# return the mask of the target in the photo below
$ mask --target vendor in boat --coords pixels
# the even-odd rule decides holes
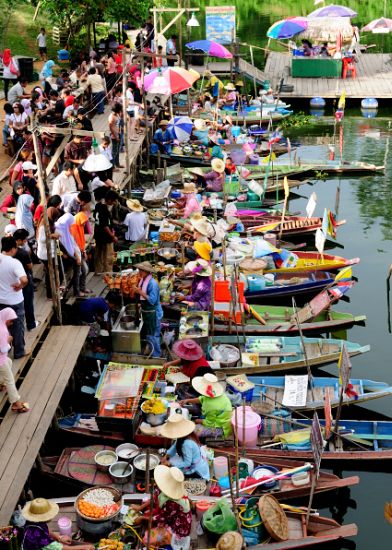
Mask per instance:
[[[183,373],[191,379],[197,376],[202,376],[207,373],[212,373],[212,370],[200,345],[194,339],[183,339],[175,342],[172,348],[173,353],[178,357],[172,361],[165,363],[164,367],[167,368],[173,366],[180,366]]]
[[[190,142],[197,142],[207,147],[208,147],[209,143],[209,132],[210,128],[207,125],[206,120],[202,119],[194,119],[194,127],[190,136]]]
[[[270,105],[275,103],[276,100],[273,94],[273,92],[272,88],[267,89],[269,90],[261,90],[260,93],[260,99],[262,104]]]
[[[235,165],[231,157],[227,157],[226,159],[225,166],[225,174],[229,176],[233,175],[235,174],[237,170]]]
[[[143,207],[140,202],[136,199],[130,199],[125,202],[127,206],[130,211],[126,216],[123,223],[127,228],[125,239],[128,243],[132,243],[144,241],[147,237],[147,233],[148,219]]]
[[[163,314],[160,299],[160,291],[158,283],[153,277],[154,269],[150,262],[145,261],[135,265],[139,272],[141,279],[137,288],[135,288],[135,294],[140,296],[141,313],[143,321],[143,325],[141,335],[152,345],[153,349],[152,357],[161,357],[160,331],[161,327],[161,321]]]
[[[208,373],[201,377],[196,377],[192,379],[192,386],[200,395],[199,397],[180,401],[181,406],[189,404],[201,404],[201,411],[202,419],[195,419],[197,426],[195,430],[196,434],[200,437],[205,437],[222,433],[226,437],[230,435],[232,431],[231,423],[232,411],[232,405],[229,398],[225,393],[223,387],[218,381],[217,377],[213,374]]]
[[[194,214],[190,219],[190,224],[193,229],[193,238],[196,240],[200,240],[200,237],[207,237],[211,242],[213,248],[219,247],[221,245],[229,227],[226,221],[222,218],[219,219],[217,223],[213,223],[205,217],[198,214]]]
[[[206,85],[206,89],[210,92],[213,98],[218,98],[220,94],[224,89],[224,85],[222,81],[215,75],[210,71],[206,70],[204,74],[205,78],[209,78],[209,79]]]
[[[302,39],[301,44],[302,42],[302,47],[304,54],[304,56],[308,57],[312,57],[314,56],[314,52],[313,47],[311,43],[308,39]]]
[[[195,213],[202,213],[202,208],[199,201],[197,199],[197,194],[198,190],[194,182],[189,182],[191,183],[186,182],[181,190],[180,190],[183,195],[185,195],[185,205],[183,210],[181,213],[182,217],[186,219],[190,218],[191,215]]]
[[[205,237],[200,237],[199,239],[194,241],[193,247],[198,259],[199,258],[205,261],[210,262],[211,262],[212,248],[212,246],[209,240]]]
[[[167,129],[169,122],[168,120],[163,120],[159,122],[158,127],[153,136],[153,141],[158,147],[161,153],[167,153],[170,148],[172,141],[172,136],[169,130]]]
[[[229,82],[225,87],[226,93],[222,99],[220,101],[221,105],[234,109],[237,101],[237,93],[235,85],[233,83]]]
[[[160,432],[161,436],[174,441],[164,457],[162,458],[161,463],[167,466],[173,466],[179,468],[183,473],[186,478],[199,478],[210,481],[210,474],[208,462],[202,452],[199,440],[195,434],[195,423],[185,418],[180,414],[172,414],[168,419],[165,424],[161,427]]]
[[[192,274],[193,276],[191,290],[190,294],[181,298],[180,301],[187,305],[190,309],[200,311],[209,311],[211,306],[212,284],[211,278],[212,272],[210,264],[205,260],[200,259],[195,261],[190,262],[185,266],[184,271],[187,274]]]
[[[211,163],[212,170],[205,174],[206,189],[209,191],[218,192],[222,192],[223,190],[225,164],[222,159],[218,158],[214,158]]]
[[[48,522],[53,520],[59,513],[59,505],[44,498],[36,498],[26,504],[22,511],[22,514],[26,521],[24,528],[22,545],[24,550],[39,550],[43,549],[58,550],[66,549],[81,550],[94,550],[94,544],[75,543],[69,535],[61,535],[49,530]]]
[[[174,538],[173,547],[177,539],[181,538],[181,546],[182,550],[187,550],[190,546],[190,536],[192,524],[192,513],[190,503],[184,485],[184,475],[182,471],[175,467],[169,467],[165,465],[158,465],[154,471],[154,478],[157,488],[153,495],[152,528],[150,539],[150,546],[155,548],[159,548],[171,545]],[[138,512],[144,514],[139,518],[137,518],[134,525],[149,521],[150,499],[141,505],[131,505],[130,508]],[[143,544],[147,545],[147,532],[143,539]]]

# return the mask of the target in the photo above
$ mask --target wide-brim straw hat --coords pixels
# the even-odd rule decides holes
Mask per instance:
[[[182,471],[175,467],[170,467],[163,465],[158,465],[154,471],[154,479],[158,487],[165,495],[174,500],[178,500],[185,496],[186,492],[184,484],[184,475]]]
[[[158,125],[159,126],[167,126],[169,123],[169,121],[167,120],[161,120]]]
[[[198,167],[194,167],[196,168],[189,168],[188,171],[189,173],[203,177],[205,177],[205,173],[202,168]]]
[[[172,414],[168,419],[163,425],[160,429],[160,436],[170,439],[176,439],[183,438],[189,435],[194,431],[196,426],[194,422],[186,419],[180,414]]]
[[[216,158],[214,158],[211,162],[211,166],[214,171],[218,173],[223,173],[225,169],[225,164],[222,159]]]
[[[186,339],[180,340],[175,342],[172,348],[173,352],[181,359],[189,361],[195,361],[199,359],[203,356],[203,351],[200,345],[192,339]]]
[[[184,182],[184,186],[180,191],[182,194],[186,194],[197,193],[198,191],[197,187],[196,187],[195,183],[191,182],[186,182],[185,184]]]
[[[241,550],[243,543],[243,539],[241,535],[237,532],[232,531],[228,531],[220,537],[216,545],[216,550]]]
[[[33,500],[28,502],[27,502],[22,511],[22,516],[27,520],[36,523],[49,521],[53,519],[58,515],[59,511],[59,506],[55,503],[48,500],[44,498],[37,498]]]
[[[235,91],[236,89],[234,84],[232,83],[228,83],[225,87],[225,89],[231,91]]]
[[[126,204],[129,209],[136,212],[142,212],[144,209],[139,200],[135,199],[130,199],[126,201]]]
[[[196,130],[201,131],[206,130],[206,121],[202,119],[195,119],[194,122],[194,126]]]
[[[223,122],[225,122],[225,121],[231,125],[233,124],[233,121],[231,116],[230,115],[227,115],[223,116]]]
[[[136,264],[135,265],[136,268],[143,271],[150,273],[155,273],[155,269],[150,262],[146,261],[143,261],[143,262]]]
[[[217,377],[211,373],[207,373],[203,376],[196,377],[192,379],[192,385],[195,390],[200,394],[206,397],[219,397],[224,394],[224,390],[222,386],[218,381]]]
[[[203,235],[207,237],[211,237],[211,236],[214,232],[213,227],[209,221],[205,218],[203,217],[199,217],[201,218],[190,218],[190,222],[193,228],[198,232]]]
[[[183,270],[187,273],[192,273],[196,276],[209,277],[212,275],[212,268],[206,260],[202,259],[197,260],[188,262]]]
[[[198,241],[196,240],[193,245],[195,250],[199,256],[203,259],[210,262],[211,258],[212,246],[210,242],[207,241],[205,242]]]

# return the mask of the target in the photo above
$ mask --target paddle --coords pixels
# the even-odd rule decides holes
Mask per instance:
[[[389,268],[389,270],[387,278],[387,300],[388,320],[388,331],[390,334],[392,330],[391,327],[391,323],[390,304],[390,280],[392,273],[392,263]]]

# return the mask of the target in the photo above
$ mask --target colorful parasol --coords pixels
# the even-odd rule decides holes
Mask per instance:
[[[347,17],[352,18],[358,15],[355,11],[345,6],[340,5],[330,4],[331,5],[321,7],[308,14],[307,18],[322,17]]]
[[[192,42],[186,44],[186,47],[190,49],[203,51],[211,57],[216,57],[220,58],[229,59],[233,58],[233,54],[222,45],[216,42],[208,40],[200,40]]]
[[[167,67],[169,68],[155,70],[146,75],[144,79],[144,87],[147,92],[158,94],[170,95],[175,94],[188,89],[192,87],[193,83],[201,76],[194,71],[190,72],[180,67]]]
[[[177,116],[170,120],[168,127],[168,130],[170,130],[178,141],[183,142],[188,141],[193,128],[193,123],[191,119],[187,116]]]
[[[386,34],[392,31],[392,19],[382,17],[378,19],[372,21],[362,28],[362,31],[368,32],[372,32],[374,34]]]
[[[306,18],[300,17],[293,17],[289,18],[275,22],[267,31],[267,37],[275,39],[285,39],[290,38],[303,31],[307,29],[308,25]]]

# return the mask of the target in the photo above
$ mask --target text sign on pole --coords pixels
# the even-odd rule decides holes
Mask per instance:
[[[214,41],[223,44],[230,44],[235,38],[235,6],[210,6],[205,8],[206,18],[206,39]]]
[[[310,436],[314,462],[315,464],[315,472],[316,478],[318,478],[323,450],[324,448],[324,442],[320,424],[318,416],[316,412],[315,412],[313,417]]]

